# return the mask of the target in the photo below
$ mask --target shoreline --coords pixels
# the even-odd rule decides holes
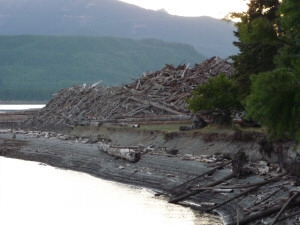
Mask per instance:
[[[186,159],[175,156],[165,155],[160,152],[155,152],[144,154],[139,162],[133,163],[120,159],[99,151],[96,144],[82,143],[83,139],[69,140],[62,140],[56,137],[46,138],[42,136],[36,137],[33,133],[21,134],[16,134],[16,139],[12,141],[12,133],[8,132],[0,134],[0,143],[1,147],[0,151],[4,156],[12,158],[41,162],[56,167],[78,171],[87,173],[100,178],[147,188],[162,192],[169,193],[171,189],[197,176],[214,168],[216,164],[200,162],[192,158]],[[234,223],[237,211],[242,211],[245,207],[249,207],[255,201],[257,197],[255,192],[253,196],[246,196],[241,199],[231,202],[215,210],[222,217],[225,224],[230,224]],[[188,199],[188,200],[201,205],[200,207],[188,205],[184,202],[179,204],[191,207],[199,211],[203,211],[212,206],[207,203],[221,202],[237,194],[235,193],[223,193],[204,191]],[[201,180],[197,180],[198,184],[202,184],[214,182],[229,175],[232,171],[230,165],[222,169],[218,170],[211,176],[205,177]],[[264,180],[262,176],[252,175],[242,179],[236,178],[227,181],[229,186],[240,184],[240,185]],[[266,188],[266,192],[273,190],[272,187],[270,189]],[[142,137],[138,137],[135,142],[139,141]],[[122,138],[128,139],[130,135]],[[152,136],[151,142],[155,142]],[[289,224],[287,223],[277,223],[280,224]],[[2,151],[6,148],[6,152]]]

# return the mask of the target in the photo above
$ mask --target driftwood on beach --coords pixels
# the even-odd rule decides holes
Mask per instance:
[[[129,147],[121,147],[111,146],[107,144],[100,142],[98,144],[98,149],[111,155],[125,159],[132,162],[137,162],[140,160],[141,156],[141,152]]]
[[[221,208],[228,210],[227,204],[228,205],[238,211],[236,216],[226,223],[231,225],[238,224],[253,224],[262,218],[269,222],[268,224],[277,224],[277,222],[290,219],[299,215],[300,195],[299,187],[293,187],[294,184],[287,180],[291,178],[287,172],[277,173],[280,171],[275,170],[268,175],[264,180],[257,182],[243,182],[239,184],[235,184],[240,180],[237,173],[232,173],[218,180],[209,183],[197,179],[208,173],[212,173],[223,168],[219,166],[210,170],[167,191],[171,197],[169,201],[171,203],[180,204],[188,198],[196,197],[201,192],[206,192],[204,195],[204,202],[200,202],[199,210],[209,213],[215,210],[219,210]],[[222,202],[217,198],[216,192],[223,193]],[[238,209],[239,201],[243,201],[244,209]],[[242,197],[246,198],[248,200],[241,200]],[[174,188],[179,190],[174,192]],[[276,217],[271,218],[272,214]],[[281,197],[274,196],[278,194]]]

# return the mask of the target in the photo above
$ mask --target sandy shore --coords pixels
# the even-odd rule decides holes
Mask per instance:
[[[30,135],[22,134],[17,134],[16,139],[12,140],[12,133],[1,133],[0,138],[1,154],[7,157],[36,161],[48,164],[52,166],[84,172],[88,173],[101,178],[146,187],[161,192],[166,192],[180,184],[212,169],[216,164],[205,163],[194,160],[185,160],[179,157],[172,157],[155,152],[144,154],[139,162],[133,163],[120,159],[99,151],[96,144],[87,144],[77,140],[61,140],[55,137],[46,138],[42,137],[37,138]],[[257,199],[277,188],[276,183],[279,187],[282,183],[279,181],[271,186],[250,194],[226,204],[214,211],[221,214],[225,223],[235,223],[237,214],[252,206]],[[207,190],[187,199],[191,201],[202,205],[197,208],[202,211],[210,207],[214,203],[219,203],[237,194],[241,190],[235,190],[231,193],[222,193],[214,192]],[[213,173],[213,176],[206,176],[197,181],[200,186],[210,183],[225,177],[232,173],[231,167],[226,167]],[[264,177],[257,175],[250,175],[243,179],[234,178],[227,181],[225,185],[242,185],[262,181]],[[279,197],[286,196],[284,188]],[[266,217],[263,221],[272,221],[272,218]],[[288,224],[287,220],[276,224]],[[139,143],[141,139],[137,138],[135,142]],[[196,150],[190,149],[191,153]],[[123,139],[127,140],[124,135]],[[184,154],[188,153],[187,149]]]

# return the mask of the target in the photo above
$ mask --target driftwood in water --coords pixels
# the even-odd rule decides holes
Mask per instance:
[[[140,160],[141,156],[141,152],[137,151],[134,149],[126,147],[121,148],[117,147],[113,147],[107,144],[103,143],[99,142],[101,143],[98,143],[98,149],[111,155],[122,158],[132,162],[137,162]]]

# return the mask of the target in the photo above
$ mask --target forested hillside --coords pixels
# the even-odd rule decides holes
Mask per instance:
[[[0,14],[1,18],[0,27],[0,35],[18,35],[22,34],[37,35],[65,35],[76,36],[80,35],[97,36],[109,36],[139,39],[151,38],[160,39],[169,42],[176,42],[185,43],[193,46],[199,52],[207,57],[214,56],[226,57],[237,53],[237,48],[234,47],[232,43],[236,39],[233,34],[234,24],[225,22],[221,20],[208,17],[187,17],[173,16],[161,11],[148,10],[129,4],[115,0],[20,0],[0,0]]]
[[[177,65],[181,63],[194,63],[203,61],[204,57],[195,51],[193,47],[183,44],[169,43],[153,39],[143,40],[138,41],[136,40],[107,37],[66,37],[44,36],[0,36],[0,100],[48,100],[54,92],[62,88],[77,84],[87,83],[90,84],[102,80],[104,85],[114,85],[129,81],[131,77],[136,77],[147,71],[153,71],[161,69],[166,64],[172,64]]]

